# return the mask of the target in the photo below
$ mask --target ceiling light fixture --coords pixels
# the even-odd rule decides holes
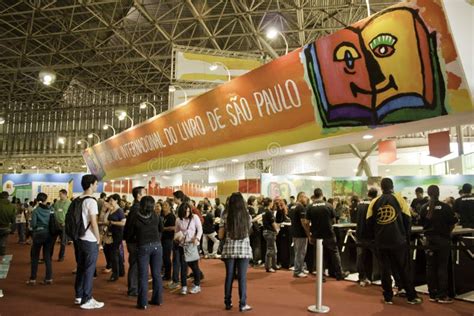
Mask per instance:
[[[53,70],[49,69],[45,69],[45,70],[40,71],[39,76],[40,81],[45,85],[49,86],[55,82],[56,78],[56,74]]]
[[[266,33],[266,37],[269,39],[275,39],[278,35],[279,31],[275,28],[271,27],[273,28],[269,28]]]
[[[285,149],[285,152],[288,153],[292,153],[295,151],[292,149]]]
[[[193,167],[194,169],[198,169],[201,167],[198,165],[194,165]]]
[[[232,158],[231,162],[235,163],[240,161],[237,159],[233,159]]]
[[[364,140],[369,140],[373,138],[374,138],[374,136],[370,134],[367,134],[362,137]]]
[[[5,122],[5,118],[1,117],[0,118],[0,125],[4,124]]]
[[[61,144],[65,144],[66,140],[65,137],[58,137],[58,143]]]

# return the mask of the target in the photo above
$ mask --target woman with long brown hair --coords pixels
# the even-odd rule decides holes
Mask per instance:
[[[229,311],[232,307],[232,286],[235,268],[237,268],[237,272],[239,288],[239,309],[241,312],[248,311],[252,309],[246,302],[247,294],[247,290],[246,278],[249,261],[252,257],[252,251],[250,244],[249,233],[252,219],[248,212],[245,202],[241,193],[237,192],[231,195],[227,208],[221,219],[219,231],[219,240],[225,239],[221,258],[224,260],[226,268],[225,289],[225,309]]]
[[[451,303],[454,301],[448,296],[448,264],[451,248],[451,232],[457,220],[451,208],[445,203],[439,201],[440,192],[439,187],[435,185],[428,186],[428,194],[431,200],[421,208],[420,215],[420,222],[423,226],[426,239],[426,265],[428,286],[430,301],[444,304]]]

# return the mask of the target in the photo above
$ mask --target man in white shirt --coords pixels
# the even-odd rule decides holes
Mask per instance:
[[[97,191],[98,181],[97,176],[90,174],[82,176],[81,184],[84,192],[79,198],[83,199],[82,206],[82,218],[84,226],[86,230],[84,235],[77,240],[77,254],[76,252],[77,270],[75,284],[75,289],[76,293],[75,304],[79,305],[83,309],[96,309],[104,307],[104,303],[96,301],[92,296],[93,280],[99,250],[100,238],[99,230],[97,221],[98,209],[97,201],[93,197],[93,193]]]

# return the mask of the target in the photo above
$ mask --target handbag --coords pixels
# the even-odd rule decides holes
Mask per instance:
[[[187,262],[191,262],[196,261],[200,259],[200,257],[197,245],[192,242],[186,242],[183,246],[185,261]]]
[[[186,242],[186,235],[184,235],[183,242],[184,242],[182,246],[183,247],[185,260],[187,262],[191,262],[196,261],[200,259],[200,257],[197,245],[194,244],[194,242]],[[191,221],[191,219],[190,219],[187,226],[186,233],[189,228]]]

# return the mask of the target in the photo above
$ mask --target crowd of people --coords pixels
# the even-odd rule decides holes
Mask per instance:
[[[416,224],[423,226],[427,259],[427,277],[430,301],[449,304],[447,272],[451,244],[450,233],[457,222],[466,227],[474,228],[474,198],[471,184],[465,184],[458,199],[439,200],[439,188],[434,185],[428,187],[428,198],[420,187],[416,189],[416,197],[410,206],[402,196],[393,192],[393,181],[388,178],[382,179],[380,193],[372,187],[366,197],[326,198],[323,191],[317,187],[309,198],[303,191],[288,202],[284,199],[249,196],[246,201],[240,192],[234,193],[223,203],[217,198],[214,204],[206,198],[196,203],[181,191],[174,192],[172,197],[157,200],[148,194],[143,186],[132,189],[133,203],[118,195],[101,193],[99,199],[95,200],[98,180],[94,175],[85,175],[82,179],[83,194],[71,201],[66,190],[60,190],[58,199],[49,204],[46,193],[39,193],[34,201],[21,203],[16,197],[11,203],[7,192],[0,193],[0,256],[5,255],[6,238],[15,225],[21,244],[31,243],[31,272],[27,285],[36,285],[38,263],[44,262],[46,269],[42,284],[53,285],[52,260],[56,241],[60,242],[58,261],[64,261],[67,242],[73,242],[76,264],[75,303],[84,309],[95,309],[103,307],[104,303],[93,299],[93,281],[97,271],[97,260],[101,249],[107,263],[101,273],[110,274],[109,281],[114,282],[127,275],[127,295],[137,297],[137,308],[142,309],[163,304],[163,289],[178,290],[181,295],[200,293],[204,274],[199,265],[201,259],[222,259],[225,264],[224,304],[226,310],[232,309],[232,282],[237,278],[239,286],[239,311],[247,311],[253,308],[247,304],[246,279],[248,267],[264,267],[267,273],[275,273],[281,269],[292,270],[294,278],[305,278],[315,273],[315,239],[321,239],[324,247],[326,275],[343,281],[350,272],[343,270],[334,223],[356,223],[357,253],[357,267],[360,286],[365,287],[373,281],[372,261],[376,257],[380,271],[385,304],[393,304],[392,276],[395,281],[398,294],[405,294],[409,304],[419,304],[423,300],[415,292],[409,255],[411,225]],[[151,274],[152,296],[148,300],[149,270]],[[125,271],[125,252],[128,252],[128,271]],[[188,282],[192,279],[192,285],[188,290]],[[188,267],[193,272],[188,276]]]

